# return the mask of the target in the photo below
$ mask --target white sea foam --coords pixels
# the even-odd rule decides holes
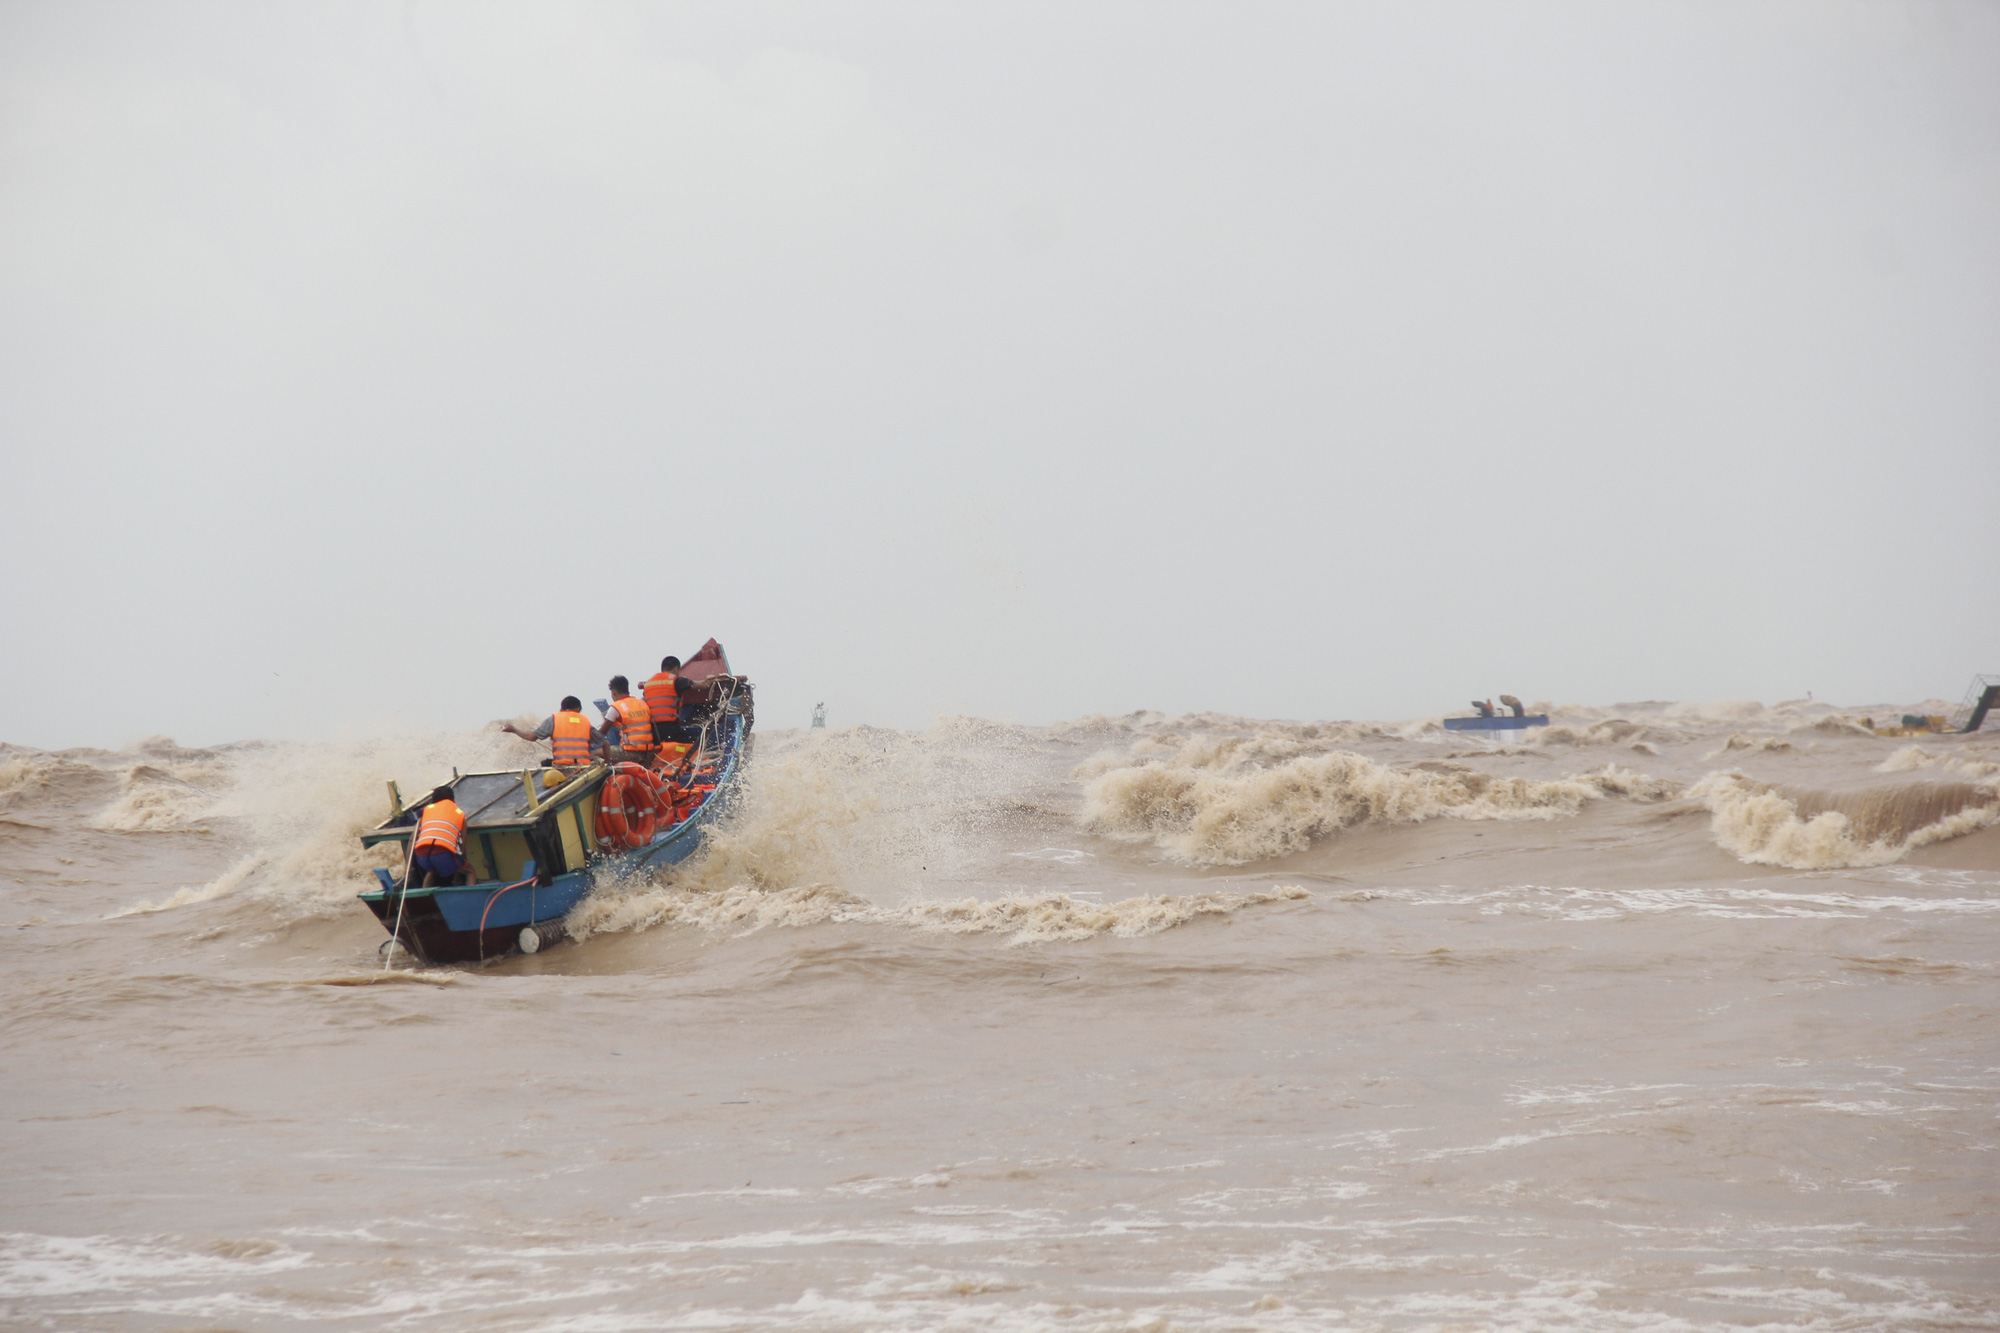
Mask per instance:
[[[669,881],[605,885],[581,902],[565,923],[573,938],[673,925],[734,934],[776,926],[802,927],[831,922],[882,925],[946,934],[990,933],[1003,936],[1013,945],[1081,940],[1096,935],[1136,937],[1171,929],[1202,916],[1222,915],[1251,906],[1308,899],[1308,891],[1292,885],[1261,891],[1139,896],[1106,903],[1083,901],[1062,893],[1020,894],[988,899],[920,900],[894,905],[879,904],[824,884],[777,888],[738,884],[719,890],[689,887]]]
[[[216,1242],[205,1251],[103,1236],[63,1236],[15,1233],[0,1235],[0,1297],[15,1299],[157,1289],[162,1284],[269,1274],[303,1267],[308,1256],[283,1246],[260,1240]]]

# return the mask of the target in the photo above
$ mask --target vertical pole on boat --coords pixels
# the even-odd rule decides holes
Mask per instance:
[[[384,972],[389,971],[393,958],[393,947],[402,945],[400,933],[413,868],[416,845],[421,824],[421,815],[417,821],[412,825],[403,873],[399,881],[398,909],[391,935],[391,947],[384,955]]]

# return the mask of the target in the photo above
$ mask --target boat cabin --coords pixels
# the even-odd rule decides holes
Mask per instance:
[[[466,814],[465,861],[476,882],[511,883],[533,877],[546,885],[555,875],[584,869],[595,854],[597,804],[607,767],[594,763],[572,775],[549,767],[464,774],[430,791],[422,800],[406,807],[394,782],[389,783],[392,809],[390,817],[362,834],[364,847],[394,842],[406,852],[425,805],[449,795]]]

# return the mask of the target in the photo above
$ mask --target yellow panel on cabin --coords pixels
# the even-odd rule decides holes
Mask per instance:
[[[560,832],[565,865],[568,870],[578,870],[584,867],[586,860],[585,844],[580,835],[577,818],[581,805],[559,812],[555,822]]]
[[[480,835],[482,853],[484,849],[483,839],[490,838],[494,857],[497,864],[488,866],[494,877],[503,882],[512,883],[522,878],[525,865],[531,854],[525,835],[517,830]]]

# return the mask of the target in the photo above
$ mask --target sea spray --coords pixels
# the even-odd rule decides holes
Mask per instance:
[[[226,828],[228,841],[239,847],[238,858],[221,876],[127,910],[152,912],[234,895],[265,901],[285,919],[324,917],[354,910],[354,894],[368,886],[371,868],[394,863],[393,847],[362,848],[359,835],[387,815],[385,782],[396,777],[411,797],[448,778],[453,769],[505,768],[537,762],[536,747],[491,731],[472,733],[436,733],[333,744],[249,743],[169,757],[156,753],[143,763],[121,765],[118,796],[90,818],[93,828],[122,833],[205,832]]]
[[[982,844],[994,839],[1058,830],[1070,822],[1036,773],[1047,758],[1045,732],[952,717],[923,732],[905,733],[873,728],[815,731],[766,743],[746,772],[739,800],[728,818],[710,828],[702,850],[686,864],[655,875],[606,880],[577,907],[565,924],[573,937],[674,925],[726,932],[833,922],[865,922],[944,932],[987,931],[1021,942],[1152,932],[1203,915],[1291,895],[1186,895],[1185,901],[1143,896],[1105,906],[1051,893],[939,900],[933,894],[971,872]]]

